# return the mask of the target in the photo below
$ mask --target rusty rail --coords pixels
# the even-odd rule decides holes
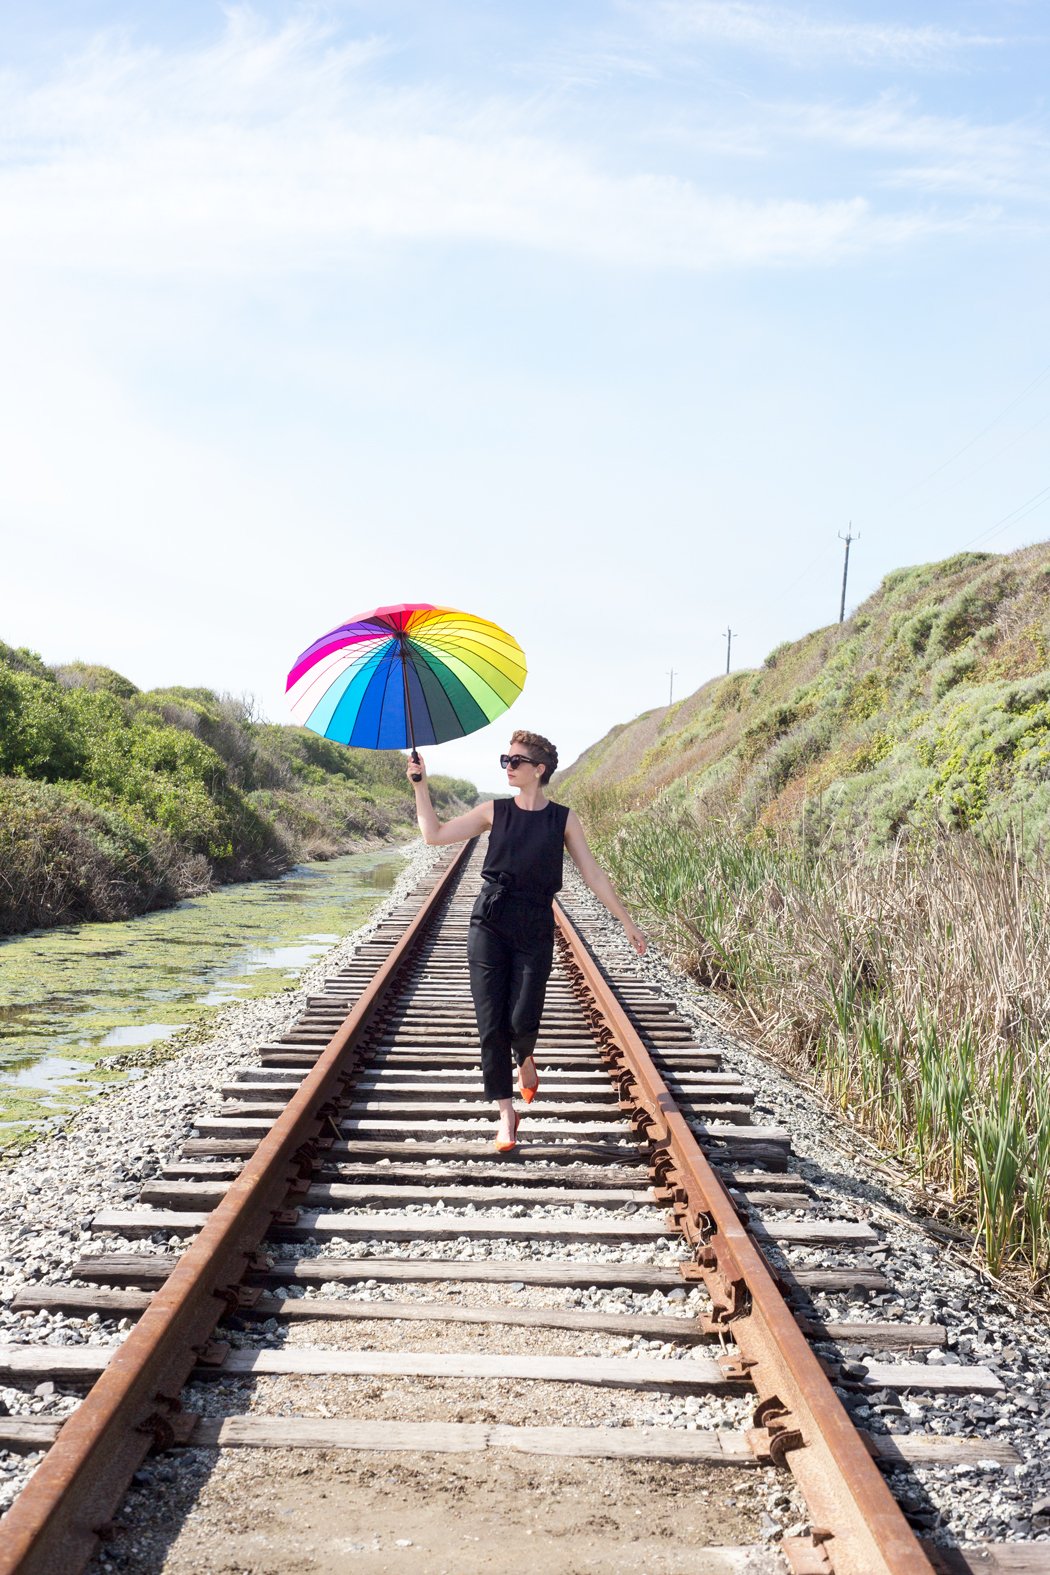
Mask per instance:
[[[269,1132],[265,1135],[136,1325],[73,1414],[5,1517],[0,1535],[0,1575],[76,1575],[86,1564],[150,1446],[188,1438],[195,1418],[182,1414],[179,1394],[194,1365],[225,1350],[208,1344],[217,1322],[237,1301],[239,1283],[253,1254],[280,1210],[294,1199],[295,1181],[332,1106],[330,1102],[353,1067],[357,1044],[455,879],[473,844],[467,842],[452,861]]]
[[[707,1327],[734,1340],[740,1356],[723,1359],[727,1373],[748,1378],[759,1394],[750,1444],[759,1458],[790,1466],[811,1513],[811,1535],[780,1544],[794,1575],[932,1575],[933,1567],[794,1318],[763,1255],[749,1235],[720,1179],[706,1158],[629,1017],[577,931],[556,902],[555,914],[563,956],[607,1060],[618,1076],[622,1104],[652,1146],[655,1174],[675,1221],[695,1249],[697,1262],[685,1271],[706,1284],[713,1304]]]

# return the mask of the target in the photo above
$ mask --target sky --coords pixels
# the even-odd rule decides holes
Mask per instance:
[[[724,668],[730,627],[733,666],[758,666],[773,646],[838,618],[844,532],[853,531],[847,607],[857,606],[889,570],[975,547],[1004,552],[1050,535],[1050,71],[1050,5],[1029,0],[794,5],[733,0],[334,0],[328,4],[7,0],[0,11],[0,635],[55,662],[79,659],[112,665],[143,687],[180,683],[253,696],[264,715],[285,721],[284,679],[296,656],[326,630],[373,606],[415,600],[469,610],[511,630],[528,655],[529,681],[508,715],[480,733],[429,751],[428,766],[499,787],[498,756],[514,726],[551,736],[566,763],[618,721],[694,689]]]

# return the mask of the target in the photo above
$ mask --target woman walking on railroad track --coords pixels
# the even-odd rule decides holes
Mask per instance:
[[[553,954],[554,926],[552,899],[562,884],[563,849],[567,849],[586,884],[620,922],[639,956],[647,949],[645,936],[628,915],[608,877],[594,859],[575,811],[546,799],[544,789],[559,762],[556,748],[542,735],[519,730],[512,734],[509,753],[499,757],[514,797],[485,802],[442,825],[431,803],[424,764],[418,756],[408,764],[407,774],[415,790],[418,825],[427,846],[451,845],[489,832],[489,842],[482,872],[482,889],[474,905],[469,927],[468,954],[471,989],[478,1024],[485,1094],[499,1105],[499,1125],[494,1145],[500,1153],[514,1149],[519,1118],[513,1107],[512,1059],[518,1066],[519,1092],[526,1103],[531,1103],[540,1088],[534,1053]]]

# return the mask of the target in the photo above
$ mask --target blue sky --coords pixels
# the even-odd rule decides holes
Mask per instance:
[[[666,698],[670,667],[680,696],[724,666],[724,628],[734,628],[734,665],[757,665],[775,644],[837,617],[842,531],[853,521],[852,606],[890,569],[980,544],[1001,551],[1050,535],[1047,72],[1050,11],[1044,4],[779,5],[730,0],[518,5],[440,0],[298,6],[43,4],[0,11],[0,389],[3,640],[114,665],[144,686],[175,681],[254,693],[270,716],[283,717],[283,673],[316,634],[377,603],[415,599],[462,607],[505,624],[528,652],[530,683],[506,721],[549,733],[568,760],[609,727]],[[431,764],[495,786],[505,725],[433,752]]]

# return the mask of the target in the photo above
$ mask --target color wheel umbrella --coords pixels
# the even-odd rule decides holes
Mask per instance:
[[[342,744],[373,749],[415,748],[461,737],[487,725],[510,706],[522,690],[526,675],[525,655],[514,638],[493,623],[461,611],[419,603],[382,607],[360,615],[321,636],[298,658],[287,678],[287,688],[293,716],[300,725]]]

